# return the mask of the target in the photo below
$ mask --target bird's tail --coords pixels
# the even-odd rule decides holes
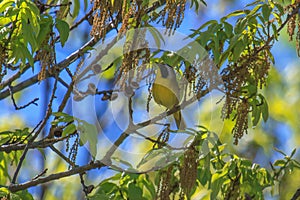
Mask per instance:
[[[186,124],[184,119],[181,113],[181,111],[179,111],[173,114],[176,124],[177,128],[181,130],[186,128]]]

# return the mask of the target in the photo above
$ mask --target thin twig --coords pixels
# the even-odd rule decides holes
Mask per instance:
[[[52,145],[49,145],[49,146],[51,149],[53,151],[60,157],[64,160],[71,166],[74,168],[76,166],[74,162],[73,162],[59,151],[59,150]]]
[[[15,183],[19,172],[21,168],[23,162],[29,149],[28,147],[37,137],[41,131],[42,131],[52,112],[52,104],[55,97],[55,93],[57,88],[57,79],[55,79],[54,86],[53,88],[51,97],[48,105],[47,108],[46,114],[40,126],[40,127],[33,136],[28,142],[26,145],[24,150],[20,158],[20,160],[15,171],[14,176],[13,174],[12,184],[14,184]]]
[[[49,170],[47,168],[45,169],[39,174],[35,176],[32,180],[33,180],[37,179],[45,174],[47,174],[45,173]]]
[[[49,138],[34,142],[30,143],[28,146],[29,149],[45,148],[67,139],[71,136],[74,134],[72,134],[71,134],[64,137],[58,138],[53,138],[49,139]],[[0,146],[0,152],[3,152],[1,151],[8,153],[12,151],[15,151],[24,150],[27,145],[28,144],[23,144],[19,143],[21,144],[14,144],[4,145]],[[73,133],[75,134],[77,133]]]
[[[86,165],[80,167],[76,167],[70,170],[58,173],[52,174],[46,177],[41,177],[37,179],[33,180],[20,184],[12,184],[7,188],[12,192],[16,192],[22,190],[24,190],[30,187],[49,182],[63,178],[71,176],[77,174],[83,173],[86,171],[93,169],[100,168],[106,165],[100,162],[93,162]]]
[[[88,20],[88,19],[93,12],[93,9],[90,10],[90,11],[77,22],[70,27],[70,30],[72,30],[77,27],[83,22],[86,20]]]
[[[9,78],[1,83],[0,84],[0,88],[3,88],[7,86],[13,84],[11,83],[17,79],[29,69],[30,69],[31,66],[28,64],[26,64],[26,66],[17,72]],[[20,68],[19,66],[18,68]]]
[[[10,92],[11,99],[16,110],[20,110],[25,108],[32,104],[36,105],[37,106],[39,105],[35,102],[39,100],[39,98],[36,98],[31,101],[28,103],[22,106],[19,106],[17,105],[13,95],[13,93],[11,89],[11,88],[10,84],[8,87]]]
[[[76,61],[78,57],[79,57],[84,53],[86,48],[88,47],[92,47],[102,38],[92,38],[79,49],[71,54],[69,56],[59,63],[57,65],[58,70],[61,71],[71,64],[72,63]],[[11,88],[14,93],[22,90],[30,86],[39,82],[38,77],[38,73],[30,78],[22,82]],[[162,2],[157,2],[152,5],[153,6],[147,9],[147,13],[151,12],[163,4],[166,1],[160,1]],[[0,100],[7,98],[10,94],[9,90],[8,89],[0,93]],[[110,31],[115,28],[113,24],[116,22],[110,22],[105,28],[107,33],[108,32]],[[46,72],[46,78],[50,76],[51,76],[48,70]],[[19,74],[15,77],[18,78]]]
[[[58,80],[64,87],[69,88],[69,84],[65,82],[62,78],[58,78]]]

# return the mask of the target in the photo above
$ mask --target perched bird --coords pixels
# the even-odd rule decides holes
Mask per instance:
[[[180,98],[180,89],[177,81],[175,72],[173,68],[171,66],[158,63],[155,64],[159,66],[156,72],[156,77],[152,87],[152,94],[155,102],[159,104],[160,105],[162,105],[168,109],[172,109],[174,106],[179,104]],[[185,124],[180,110],[173,114],[176,124],[177,128],[179,129],[183,129],[185,128]]]

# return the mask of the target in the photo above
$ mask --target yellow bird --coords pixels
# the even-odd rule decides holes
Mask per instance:
[[[171,66],[158,63],[154,63],[159,66],[156,72],[156,76],[152,89],[152,94],[155,102],[159,104],[160,105],[162,105],[168,109],[172,109],[174,106],[179,104],[180,98],[180,89],[177,81],[175,72]],[[181,111],[179,110],[173,114],[176,124],[177,128],[180,129],[184,129],[185,127],[185,123],[182,117]]]

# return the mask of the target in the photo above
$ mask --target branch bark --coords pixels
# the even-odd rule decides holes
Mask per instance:
[[[27,189],[27,188],[35,186],[41,184],[56,180],[67,177],[77,174],[83,173],[92,169],[100,168],[104,166],[106,166],[102,163],[98,162],[94,162],[80,167],[76,167],[70,170],[54,174],[52,174],[46,177],[43,177],[32,180],[21,184],[12,184],[7,188],[12,192],[16,192],[18,191]]]

